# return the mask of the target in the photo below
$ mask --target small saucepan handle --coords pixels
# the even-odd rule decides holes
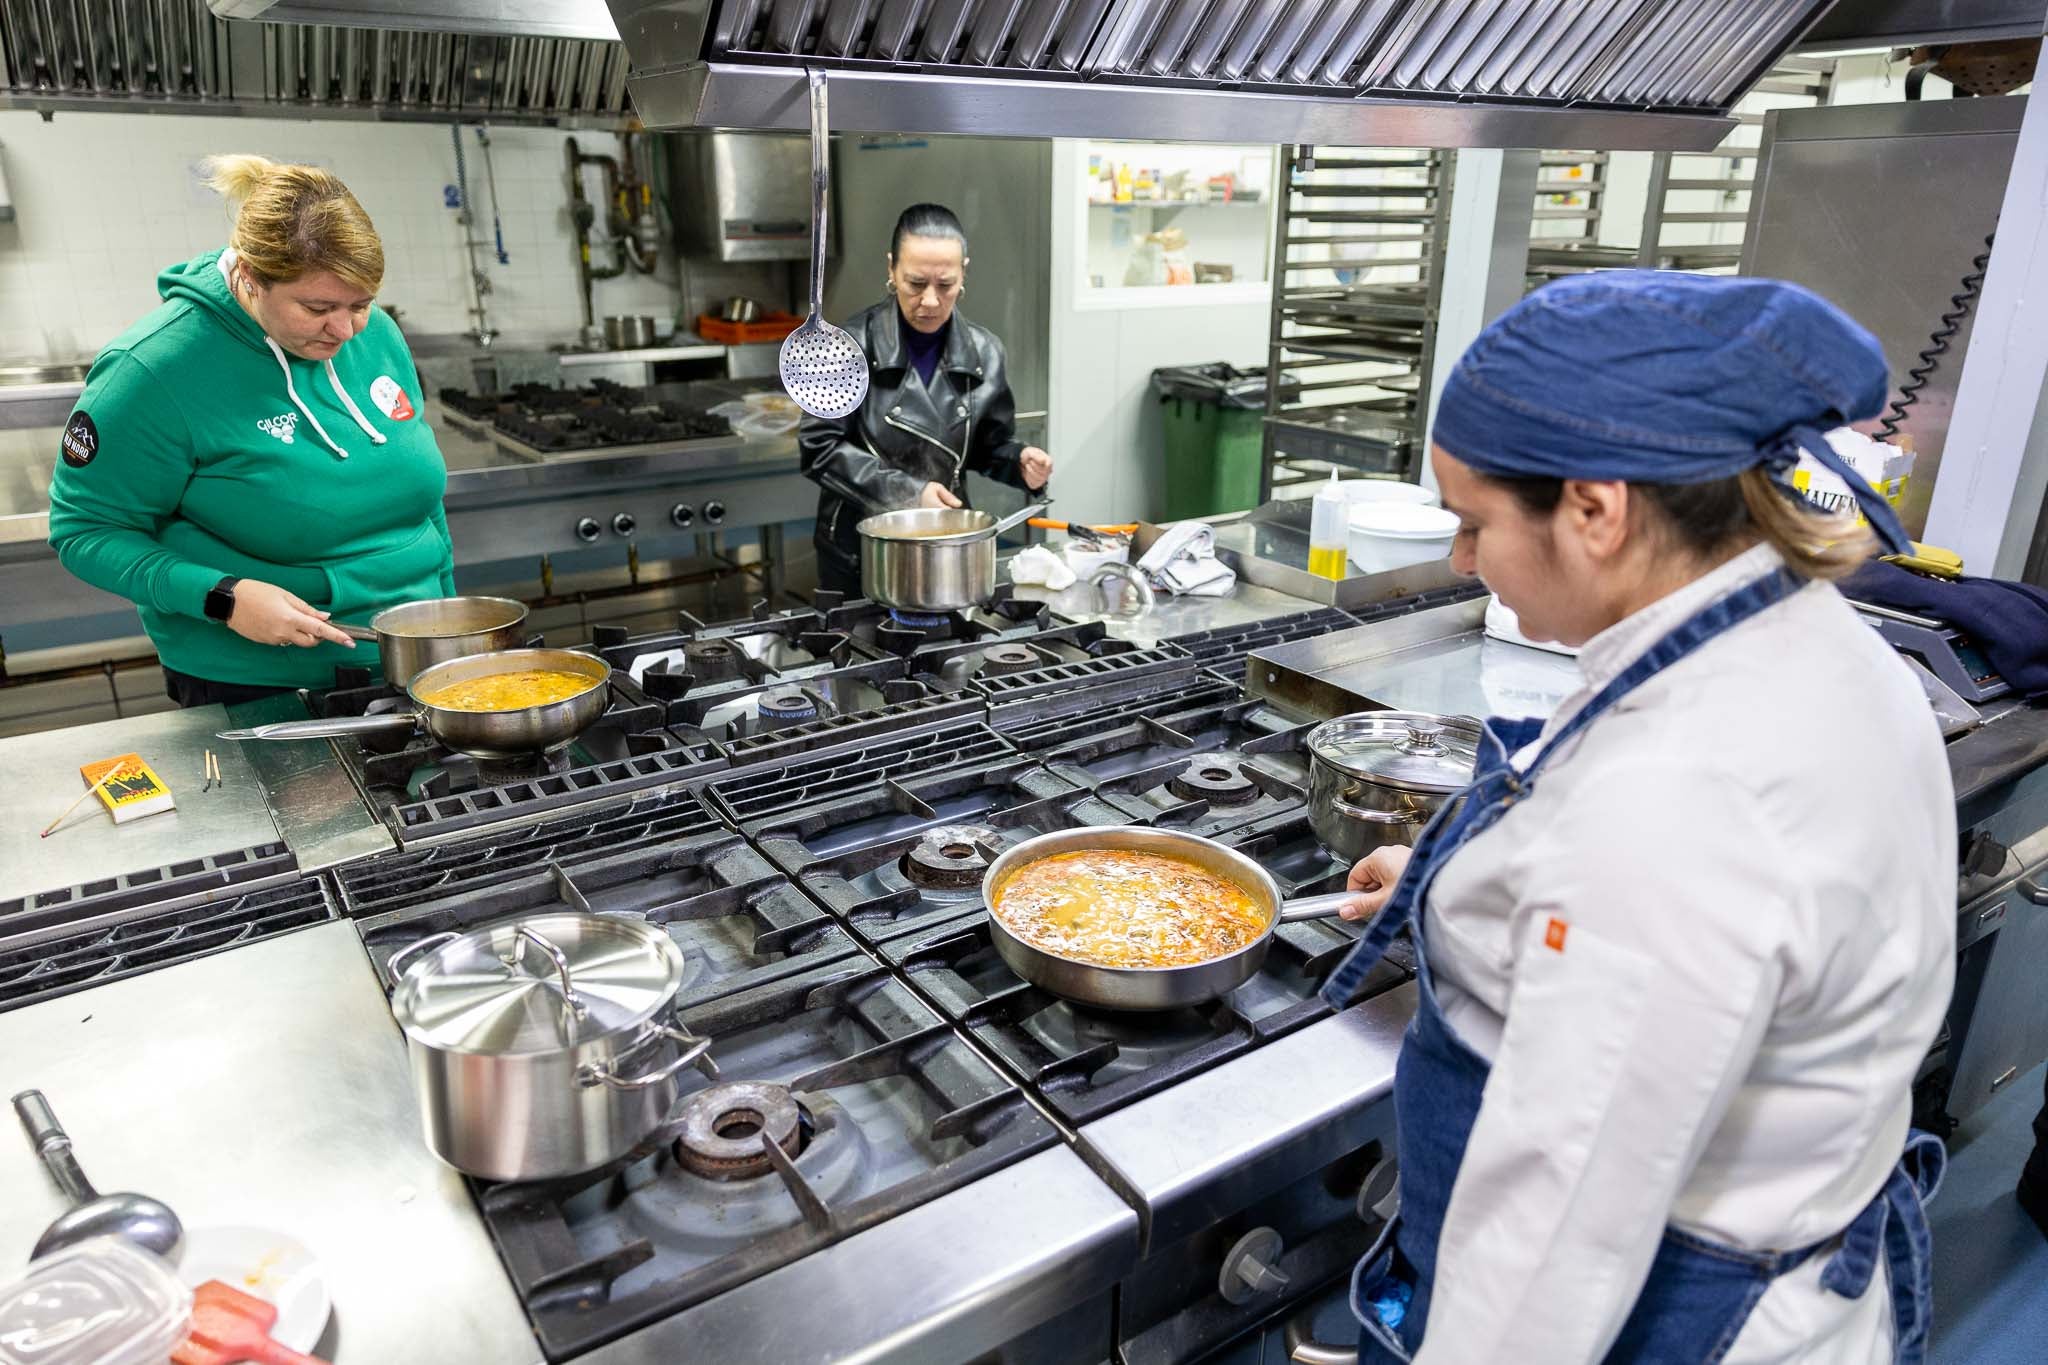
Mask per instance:
[[[335,628],[357,641],[376,643],[380,637],[376,631],[363,626],[337,622],[328,622]]]
[[[1359,893],[1347,891],[1293,899],[1284,902],[1279,909],[1278,922],[1285,923],[1333,917],[1345,906],[1358,899]]]
[[[255,727],[217,732],[216,738],[227,740],[267,740],[274,741],[348,737],[362,734],[417,729],[420,716],[409,710],[367,716],[272,723]]]
[[[711,1039],[693,1035],[684,1030],[657,1024],[659,1034],[678,1044],[681,1050],[675,1059],[654,1071],[634,1076],[622,1076],[610,1065],[595,1065],[584,1068],[579,1078],[587,1085],[603,1084],[615,1089],[630,1091],[644,1089],[667,1081],[686,1068],[695,1066],[711,1080],[717,1080],[719,1075],[715,1062],[707,1055],[712,1043]]]

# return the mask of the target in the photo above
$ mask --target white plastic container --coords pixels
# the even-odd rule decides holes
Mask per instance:
[[[1355,479],[1342,481],[1339,485],[1347,501],[1353,506],[1377,502],[1392,502],[1436,506],[1440,501],[1438,494],[1432,490],[1417,484],[1385,479]]]
[[[20,1278],[0,1289],[0,1365],[161,1365],[189,1330],[193,1296],[164,1261],[115,1238],[103,1237],[80,1243],[32,1262]]]
[[[1447,557],[1459,524],[1458,516],[1442,508],[1407,502],[1368,502],[1349,508],[1348,545],[1351,562],[1363,573],[1377,573]]]

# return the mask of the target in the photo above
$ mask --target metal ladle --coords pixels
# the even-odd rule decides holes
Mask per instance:
[[[822,318],[829,184],[826,77],[821,70],[808,71],[812,129],[813,198],[810,312],[803,324],[784,339],[778,367],[785,391],[805,412],[824,419],[841,419],[859,408],[869,388],[868,361],[857,342],[843,329]]]
[[[72,1150],[72,1143],[41,1091],[28,1089],[13,1096],[12,1104],[45,1167],[74,1205],[50,1224],[33,1247],[32,1260],[94,1237],[115,1236],[162,1257],[174,1259],[183,1241],[182,1222],[169,1207],[156,1199],[134,1193],[99,1194],[84,1174]]]

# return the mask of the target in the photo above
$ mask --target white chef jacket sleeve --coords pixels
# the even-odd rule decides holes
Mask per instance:
[[[1795,913],[1772,871],[1790,856],[1740,782],[1709,767],[1652,755],[1603,773],[1597,792],[1565,803],[1519,857],[1506,1025],[1448,1207],[1421,1360],[1431,1365],[1484,1361],[1589,1362],[1603,1357],[1635,1304],[1679,1192],[1752,1061],[1776,1005]]]

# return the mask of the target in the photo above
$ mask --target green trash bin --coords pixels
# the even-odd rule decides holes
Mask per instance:
[[[1152,372],[1152,384],[1161,404],[1166,484],[1165,519],[1170,521],[1249,509],[1258,502],[1267,375],[1263,368],[1240,370],[1223,362],[1203,365],[1161,368]],[[1283,393],[1283,402],[1295,395]]]

